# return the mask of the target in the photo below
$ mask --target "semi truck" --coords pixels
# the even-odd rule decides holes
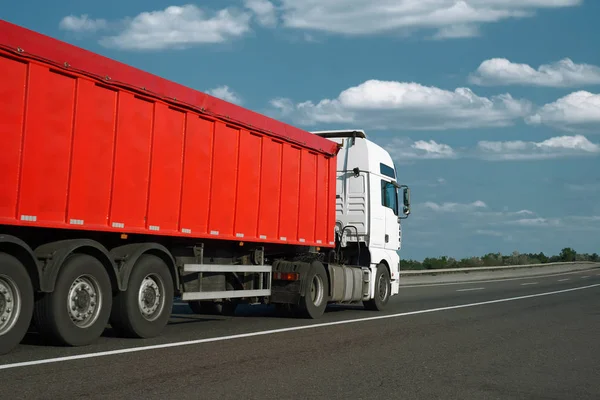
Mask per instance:
[[[410,188],[398,182],[398,171],[388,151],[368,139],[364,130],[338,130],[310,132],[95,53],[5,21],[0,21],[0,138],[0,355],[11,351],[31,328],[48,340],[67,347],[92,344],[109,325],[120,336],[143,338],[159,336],[171,316],[174,298],[188,303],[193,313],[233,315],[238,304],[270,304],[297,317],[320,318],[328,304],[363,304],[366,309],[383,311],[389,299],[399,291],[401,220],[410,215]]]

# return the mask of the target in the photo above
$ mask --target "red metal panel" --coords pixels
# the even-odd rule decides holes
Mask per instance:
[[[106,76],[110,77],[112,81],[126,84],[139,89],[144,87],[148,91],[194,106],[199,110],[203,109],[209,114],[221,116],[228,116],[229,121],[237,121],[265,133],[270,131],[272,136],[291,141],[316,151],[334,155],[337,151],[337,144],[329,140],[317,136],[295,127],[254,112],[250,110],[208,95],[102,56],[97,54],[4,21],[0,21],[0,44],[15,50],[19,47],[26,50],[22,57],[34,55],[53,62],[58,67],[62,67],[66,61],[74,68],[88,72],[102,79]]]
[[[218,121],[215,128],[212,180],[209,226],[209,230],[211,235],[227,236],[232,237],[234,234],[233,230],[234,226],[238,162],[239,129],[238,130]]]
[[[239,237],[243,237],[248,240],[257,238],[257,230],[259,211],[260,177],[262,141],[262,137],[244,130],[240,132],[240,147],[238,177],[235,234]]]
[[[155,109],[154,135],[153,144],[147,226],[154,231],[177,231],[178,229],[183,162],[183,151],[185,120],[185,113],[171,108],[163,104],[157,103]]]
[[[246,240],[279,241],[283,236],[287,242],[327,246],[333,241],[335,217],[335,156],[328,162],[323,153],[335,153],[335,143],[214,98],[104,58],[10,25],[0,21],[0,95],[14,100],[0,109],[2,135],[4,150],[1,162],[0,217],[9,224],[31,224],[35,220],[37,226],[62,227],[67,223],[82,224],[88,229],[113,231],[115,227],[138,233],[158,233],[150,227],[160,226],[160,234],[191,235],[200,239],[218,231],[217,238],[230,239],[243,232]],[[178,98],[174,100],[144,92],[147,99],[137,98],[132,89],[141,86]],[[167,107],[177,107],[177,101],[185,101],[195,109],[180,113]],[[55,63],[35,57],[46,53],[57,55]],[[25,52],[8,51],[7,45],[15,50],[15,43],[27,44]],[[312,147],[319,153],[311,157],[305,152]],[[258,138],[243,130],[251,125]],[[228,114],[228,127],[218,115]],[[75,70],[82,70],[93,74],[79,75]],[[13,220],[15,216],[24,217],[23,222]],[[30,63],[29,73],[23,61]],[[316,206],[316,214],[309,209]]]
[[[327,159],[323,157],[318,157],[317,178],[317,190],[316,194],[317,198],[316,212],[315,216],[316,220],[316,227],[315,240],[316,244],[323,245],[328,244],[328,229],[333,229],[329,226],[328,213],[329,204],[328,200],[329,170],[329,164]]]
[[[327,236],[328,244],[331,245],[335,243],[335,231],[334,231],[336,219],[336,178],[337,162],[335,157],[331,157],[328,161],[328,172],[329,181],[327,187],[327,196],[328,214],[327,218],[328,222]]]
[[[0,159],[0,218],[15,218],[19,187],[19,176],[24,116],[25,104],[25,92],[28,71],[27,64],[0,56],[0,71],[2,71],[2,83],[0,87],[0,98],[4,100],[0,112],[0,136],[2,143],[2,155]]]
[[[208,222],[212,168],[213,138],[214,122],[201,118],[189,113],[187,118],[185,139],[183,183],[182,192],[180,225],[182,233],[204,234],[208,233]]]
[[[99,225],[106,226],[108,222],[114,151],[115,126],[117,99],[117,92],[111,89],[99,86],[90,81],[79,79],[78,85],[73,142],[73,149],[69,193],[67,222],[72,224]]]
[[[154,104],[153,103],[124,92],[120,92],[119,96],[117,118],[117,143],[115,159],[113,188],[110,221],[113,227],[131,229],[145,229],[145,225],[149,182],[150,156],[151,146]]]
[[[299,221],[298,236],[300,242],[314,243],[315,229],[315,221],[317,180],[317,154],[304,150],[302,153],[300,187]]]
[[[282,165],[283,143],[265,138],[263,144],[261,170],[261,186],[258,229],[259,239],[272,241],[278,239],[278,228],[280,216],[280,199],[281,193]]]
[[[283,148],[283,162],[282,169],[283,177],[281,187],[281,201],[279,235],[281,240],[295,242],[298,240],[297,231],[298,233],[299,188],[301,171],[300,167],[301,157],[301,149],[286,144]]]
[[[74,103],[76,80],[38,65],[31,65],[28,86],[23,157],[23,168],[21,178],[19,214],[22,219],[29,221],[33,219],[39,222],[61,223],[65,222],[70,159],[71,139],[73,124]]]

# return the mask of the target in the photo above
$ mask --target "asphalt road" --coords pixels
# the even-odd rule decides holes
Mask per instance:
[[[186,305],[175,305],[173,320],[162,337],[150,340],[127,340],[111,337],[110,329],[97,344],[83,348],[46,347],[33,333],[13,352],[0,358],[0,399],[69,399],[73,398],[148,399],[301,399],[305,398],[346,399],[402,398],[417,399],[589,399],[600,399],[600,340],[600,268],[566,274],[494,281],[404,287],[385,313],[369,312],[359,307],[332,307],[321,320],[316,321],[279,317],[268,307],[244,307],[234,318],[193,316]],[[82,358],[51,360],[72,355]],[[115,353],[97,356],[107,350]],[[141,350],[139,346],[155,346]]]

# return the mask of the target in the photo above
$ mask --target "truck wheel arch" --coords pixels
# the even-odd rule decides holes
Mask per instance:
[[[40,290],[42,285],[41,286],[42,267],[36,258],[33,250],[23,241],[15,236],[7,235],[0,235],[0,252],[4,252],[18,259],[25,267],[30,277],[34,290]]]
[[[379,265],[383,265],[387,268],[388,272],[390,275],[391,277],[391,269],[388,261],[384,259],[379,262]]]
[[[138,260],[142,255],[147,254],[155,255],[163,260],[167,265],[172,277],[175,294],[179,294],[179,278],[176,269],[176,264],[173,257],[166,247],[157,243],[135,243],[113,248],[110,252],[111,258],[120,266],[117,270],[119,286],[119,290],[123,291],[127,290],[130,276],[135,265]]]
[[[55,285],[60,268],[69,256],[76,253],[89,255],[100,261],[107,271],[110,279],[113,291],[117,290],[119,286],[118,272],[115,264],[110,257],[109,253],[105,247],[96,241],[88,239],[74,239],[47,243],[36,248],[34,252],[38,259],[48,258],[48,262],[44,267],[40,276],[40,291],[49,293],[54,290]]]

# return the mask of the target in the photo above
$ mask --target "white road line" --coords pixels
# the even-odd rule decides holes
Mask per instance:
[[[523,286],[528,285],[534,285],[539,283],[537,282],[526,282],[528,283],[524,283],[520,284]]]
[[[600,283],[586,286],[529,295],[480,302],[407,312],[331,322],[310,324],[301,326],[231,335],[186,341],[145,346],[92,353],[46,359],[36,360],[16,363],[0,365],[0,370],[22,367],[54,363],[116,355],[137,352],[169,348],[216,342],[260,336],[326,327],[355,323],[388,319],[444,311],[494,304],[552,295],[600,287]]]
[[[570,280],[570,278],[566,278],[562,279],[559,279],[558,282],[561,282]]]
[[[540,275],[519,277],[499,279],[481,280],[465,281],[451,282],[432,284],[428,284],[400,285],[400,289],[412,288],[431,287],[441,286],[460,285],[476,284],[487,283],[491,283],[507,281],[522,280],[536,278],[543,278],[552,277],[589,272],[589,270],[579,270],[577,271],[573,271],[561,273],[557,273],[545,275]],[[406,279],[407,277],[400,278]]]
[[[472,288],[462,289],[456,290],[457,292],[470,291],[484,290],[486,288],[480,287],[482,288]]]
[[[588,275],[586,276],[582,276],[581,279],[589,278],[591,276]]]

